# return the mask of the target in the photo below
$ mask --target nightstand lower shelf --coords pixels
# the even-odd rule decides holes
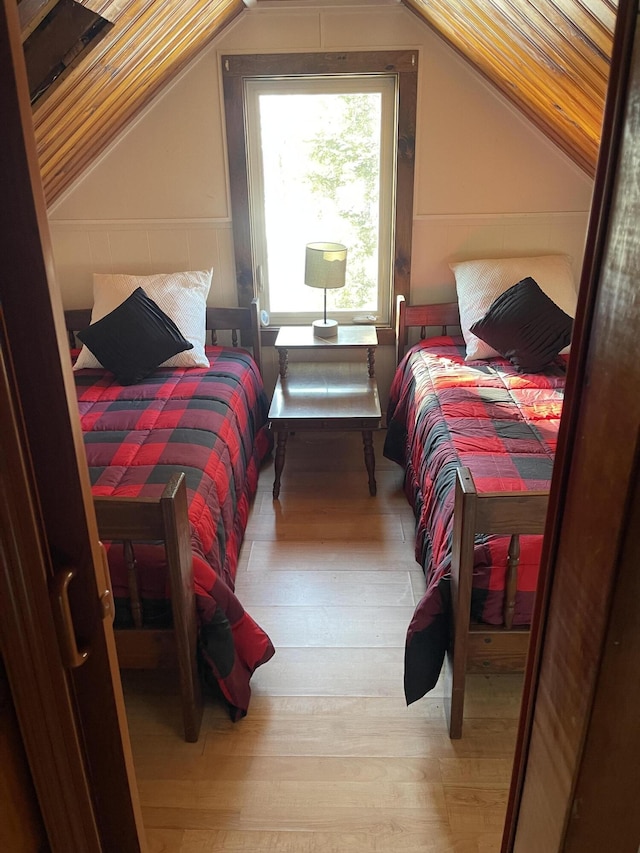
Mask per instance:
[[[370,495],[376,495],[375,466],[372,432],[380,428],[381,414],[376,378],[368,376],[363,364],[345,363],[307,364],[296,364],[296,368],[285,377],[278,378],[269,413],[270,427],[277,435],[273,497],[277,500],[280,490],[280,483],[285,460],[287,437],[290,432],[303,431],[362,431],[365,464],[368,474]]]

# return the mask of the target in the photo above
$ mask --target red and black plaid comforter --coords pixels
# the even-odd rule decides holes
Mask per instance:
[[[497,359],[466,363],[463,339],[443,337],[420,342],[405,357],[396,371],[390,394],[384,455],[405,467],[405,491],[416,516],[416,559],[424,568],[427,586],[425,595],[417,607],[407,633],[405,656],[405,693],[408,704],[425,695],[438,681],[449,637],[449,587],[456,471],[461,465],[470,468],[478,491],[522,491],[547,489],[550,484],[565,381],[565,366],[562,360],[541,374],[518,374],[508,361]],[[508,537],[477,535],[471,619],[501,625]],[[531,622],[542,536],[522,536],[514,625],[527,625]]]
[[[248,518],[250,502],[256,492],[260,463],[271,450],[271,436],[267,428],[268,405],[257,366],[245,351],[221,347],[207,347],[210,368],[159,368],[141,384],[120,386],[110,372],[84,369],[75,373],[76,389],[93,494],[102,496],[159,497],[173,473],[185,472],[193,553],[193,563],[202,667],[205,679],[226,700],[233,720],[246,715],[250,696],[249,678],[256,667],[270,659],[274,652],[270,639],[245,611],[233,591],[238,556]],[[158,627],[170,621],[166,565],[163,546],[151,544],[135,547],[141,574],[141,594],[145,621]],[[121,546],[112,545],[108,551],[116,608],[116,627],[126,627],[131,621]]]

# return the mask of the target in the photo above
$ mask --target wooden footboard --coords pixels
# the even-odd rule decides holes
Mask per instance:
[[[185,474],[176,474],[170,480],[159,499],[95,497],[94,502],[100,538],[105,541],[119,541],[123,543],[129,578],[129,591],[134,627],[115,631],[119,665],[123,668],[177,668],[179,672],[185,739],[193,743],[198,740],[203,710],[202,696],[197,668],[197,629],[190,529],[187,511]],[[164,540],[169,574],[173,627],[164,629],[143,628],[136,573],[135,542]]]
[[[504,492],[478,493],[469,469],[462,466],[458,471],[455,496],[451,580],[452,606],[452,635],[450,647],[445,705],[451,738],[461,738],[464,703],[465,680],[467,672],[507,672],[522,671],[525,665],[529,635],[528,628],[512,628],[519,557],[519,535],[544,533],[549,492]],[[500,627],[472,623],[470,617],[475,534],[509,535],[510,539],[503,611],[504,625]]]

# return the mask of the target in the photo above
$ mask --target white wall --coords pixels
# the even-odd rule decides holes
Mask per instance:
[[[91,305],[91,273],[105,271],[143,273],[215,267],[210,304],[234,304],[236,300],[220,69],[220,54],[316,50],[413,49],[419,50],[419,87],[411,301],[454,299],[455,290],[448,262],[454,259],[553,252],[569,252],[579,275],[592,188],[592,181],[410,12],[400,5],[358,7],[345,4],[339,7],[248,9],[169,86],[50,210],[53,247],[64,304],[68,308]],[[376,360],[383,400],[394,367],[391,347]]]

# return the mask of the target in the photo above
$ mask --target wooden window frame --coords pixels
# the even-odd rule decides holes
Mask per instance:
[[[391,312],[388,325],[378,327],[379,344],[390,344],[394,342],[395,313],[398,295],[409,298],[410,282],[417,97],[418,52],[406,51],[383,51],[226,55],[221,57],[226,127],[233,237],[234,242],[238,304],[245,307],[258,294],[253,270],[244,103],[244,82],[246,78],[282,76],[309,76],[355,74],[396,74],[398,78],[397,151],[395,167],[396,199],[393,250]]]

